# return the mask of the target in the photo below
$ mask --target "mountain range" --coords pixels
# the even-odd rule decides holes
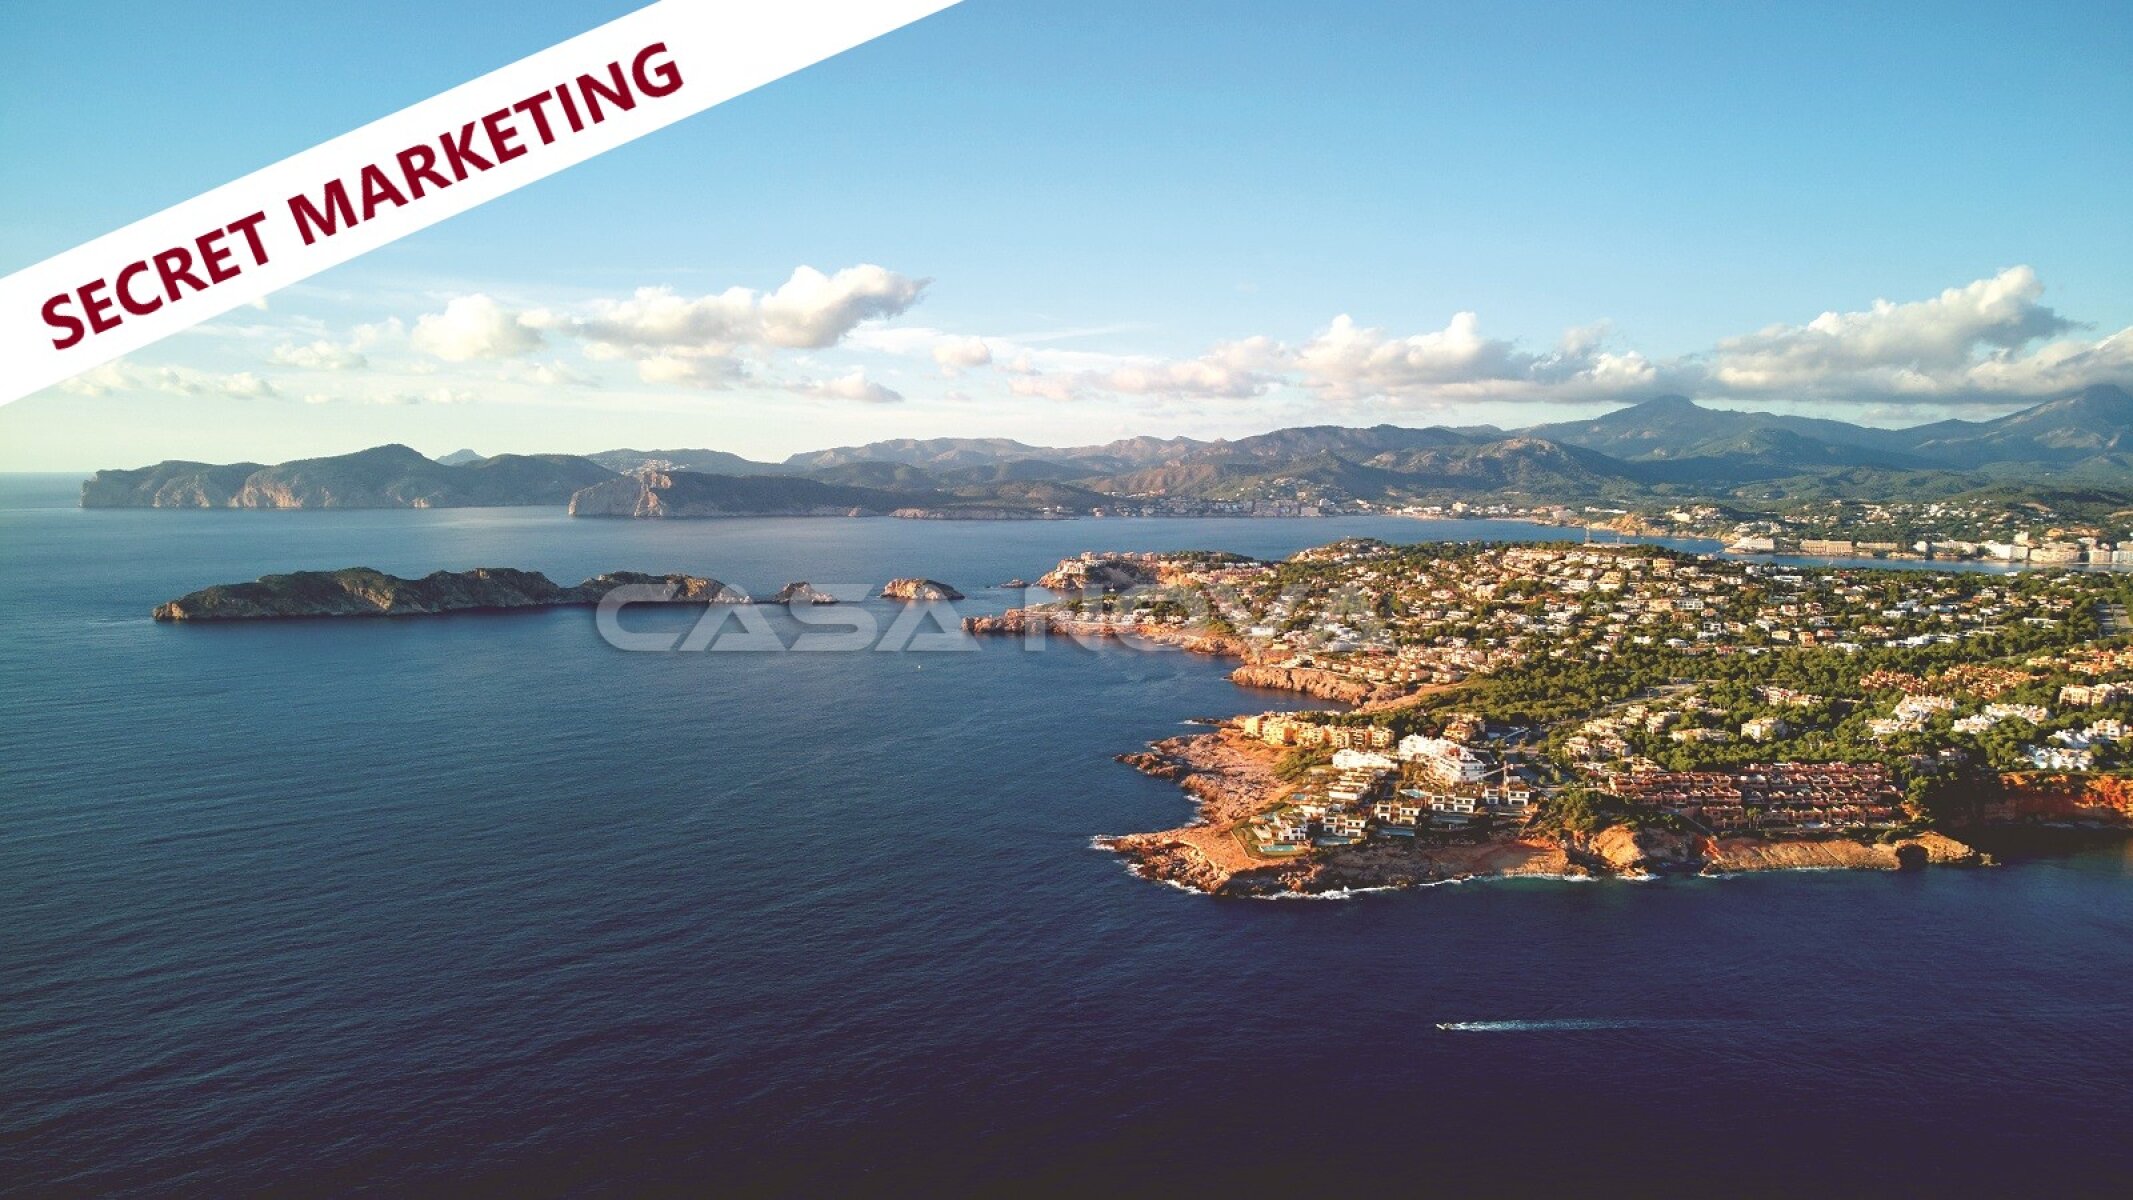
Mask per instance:
[[[1488,498],[1538,502],[1701,498],[1766,502],[1827,497],[1886,498],[1950,495],[2008,484],[2133,488],[2133,394],[2102,384],[1989,421],[1948,420],[1902,429],[1874,428],[1831,419],[1707,408],[1680,396],[1662,396],[1593,418],[1507,431],[1493,427],[1306,426],[1231,440],[1143,437],[1077,447],[1042,447],[1002,438],[897,439],[800,453],[772,464],[713,449],[617,449],[590,455],[481,455],[466,449],[434,461],[400,445],[276,465],[169,462],[132,470],[101,470],[83,484],[83,507],[420,507],[563,504],[597,487],[579,508],[615,513],[644,507],[719,513],[923,509],[1005,514],[1043,509],[1087,511],[1125,499],[1372,501],[1376,503]],[[655,477],[673,504],[645,494]]]

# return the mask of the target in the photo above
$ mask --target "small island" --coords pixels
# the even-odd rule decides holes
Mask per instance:
[[[882,598],[910,602],[928,603],[961,601],[966,598],[964,594],[950,585],[931,579],[910,577],[893,579],[884,585],[880,594]]]
[[[817,589],[807,582],[799,581],[787,584],[771,597],[770,603],[784,605],[830,605],[840,603],[835,596]]]
[[[1119,760],[1181,787],[1196,802],[1194,820],[1179,828],[1096,839],[1145,878],[1223,896],[1324,895],[1476,878],[1638,876],[1796,869],[1895,869],[1990,863],[1987,848],[2013,833],[2122,836],[2133,828],[2133,666],[2133,578],[2080,571],[2029,571],[2015,575],[1759,564],[1640,546],[1469,543],[1405,546],[1351,539],[1270,563],[1229,554],[1085,554],[1061,563],[1040,581],[1060,599],[963,622],[971,634],[1126,641],[1238,659],[1234,682],[1337,702],[1340,711],[1268,712],[1227,720],[1214,732],[1165,739]]]
[[[439,571],[413,580],[362,567],[330,571],[305,571],[265,576],[254,582],[211,586],[157,606],[152,613],[156,621],[228,621],[336,617],[392,617],[595,605],[617,587],[651,585],[664,589],[662,602],[681,604],[746,604],[750,598],[718,580],[679,574],[657,575],[617,572],[594,576],[573,587],[562,587],[538,572],[507,568],[479,568],[463,571]]]

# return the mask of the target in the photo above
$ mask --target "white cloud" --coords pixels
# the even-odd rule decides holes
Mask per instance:
[[[87,396],[148,392],[185,396],[217,395],[243,399],[273,398],[279,394],[270,382],[249,371],[224,374],[180,366],[147,366],[120,360],[98,366],[71,378],[62,385],[65,390]]]
[[[598,386],[598,381],[590,375],[571,366],[559,359],[549,361],[515,365],[500,372],[499,379],[526,383],[542,387],[568,387],[589,388]]]
[[[367,366],[367,360],[364,355],[351,348],[323,339],[303,344],[284,343],[274,348],[268,355],[268,361],[272,364],[312,370],[350,370]]]
[[[1314,385],[1338,396],[1404,393],[1433,386],[1514,379],[1522,375],[1522,359],[1511,342],[1483,337],[1476,313],[1457,313],[1443,330],[1389,338],[1382,329],[1359,327],[1350,315],[1342,314],[1298,352],[1296,365]]]
[[[456,405],[474,403],[478,398],[473,392],[441,386],[419,391],[404,391],[385,393],[366,398],[364,402],[383,405]]]
[[[1901,303],[1879,300],[1863,311],[1826,312],[1802,325],[1780,324],[1722,340],[1708,352],[1655,360],[1635,351],[1605,349],[1606,323],[1570,329],[1550,352],[1525,351],[1512,341],[1484,336],[1474,313],[1459,313],[1442,329],[1397,338],[1342,315],[1297,352],[1291,364],[1301,382],[1332,402],[1376,399],[1435,404],[1464,398],[1578,402],[1678,392],[1702,398],[1937,403],[2034,401],[2103,381],[2133,386],[2133,329],[2094,340],[2041,341],[2077,328],[2074,323],[2040,301],[2044,286],[2031,268],[2015,267],[1923,300]]]
[[[904,398],[900,393],[870,380],[863,370],[855,370],[845,375],[825,382],[804,381],[793,386],[792,390],[800,394],[822,398],[873,404],[890,404],[903,402]]]
[[[803,265],[777,290],[764,294],[739,286],[718,294],[687,298],[667,288],[641,288],[628,299],[596,301],[583,316],[543,311],[525,314],[525,323],[535,328],[565,332],[585,340],[598,357],[648,358],[658,355],[724,357],[744,348],[818,349],[833,346],[864,321],[900,315],[917,302],[928,282],[868,264],[843,269],[830,276]]]
[[[1098,393],[1182,399],[1193,398],[1243,399],[1261,395],[1278,381],[1275,373],[1287,363],[1289,352],[1268,337],[1255,337],[1217,346],[1207,354],[1191,359],[1124,359],[1106,367],[1058,373],[1039,372],[1028,353],[1022,353],[1005,368],[1014,378],[1009,384],[1011,394],[1063,401],[1080,399]]]
[[[541,332],[523,319],[523,314],[512,311],[490,297],[479,293],[452,298],[442,313],[424,315],[417,321],[411,337],[416,348],[450,362],[509,357],[530,352],[545,344]]]
[[[1722,340],[1710,357],[1711,379],[1721,389],[1734,393],[1794,392],[1810,396],[1851,396],[1878,392],[1943,395],[1974,388],[1984,377],[2009,377],[2008,366],[2025,362],[2020,352],[2027,344],[2074,329],[2074,323],[2039,302],[2044,287],[2031,267],[2018,266],[1918,302],[1894,303],[1882,298],[1865,311],[1824,313],[1804,325],[1773,325],[1756,332]]]
[[[659,354],[637,360],[636,367],[639,378],[648,384],[679,385],[708,389],[725,388],[741,381],[747,374],[738,360],[724,357],[689,357],[672,354]]]
[[[942,369],[951,374],[988,365],[993,362],[993,351],[983,338],[974,336],[948,337],[932,348],[932,356]]]
[[[2043,284],[2029,267],[2016,267],[1914,302],[1887,301],[1725,338],[1700,353],[1658,358],[1618,345],[1607,322],[1573,327],[1539,347],[1489,333],[1475,312],[1456,312],[1442,327],[1401,334],[1341,315],[1299,344],[1258,336],[1220,344],[1199,356],[1175,358],[1053,345],[1127,330],[1122,327],[997,335],[882,322],[917,305],[929,281],[862,264],[827,274],[804,266],[767,293],[739,287],[692,298],[661,287],[576,305],[522,311],[482,294],[462,295],[408,327],[396,320],[358,327],[340,339],[324,328],[284,327],[270,361],[304,370],[349,370],[377,360],[376,374],[405,384],[508,385],[497,399],[538,403],[548,389],[606,385],[622,398],[642,394],[592,363],[627,364],[641,383],[660,388],[730,389],[758,378],[764,387],[827,400],[880,404],[904,398],[860,369],[900,358],[935,385],[990,367],[1012,396],[1053,401],[1178,401],[1195,412],[1243,411],[1240,402],[1265,401],[1268,411],[1306,405],[1381,409],[1388,415],[1478,400],[1582,403],[1678,392],[1705,399],[1933,406],[2033,401],[2102,381],[2133,386],[2133,329],[2093,339],[2042,300]],[[127,376],[86,378],[74,387],[271,396],[273,387],[254,375],[139,369]],[[473,372],[449,364],[504,359]],[[576,350],[557,357],[532,351],[567,346]]]

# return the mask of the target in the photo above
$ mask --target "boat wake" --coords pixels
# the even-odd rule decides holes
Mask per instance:
[[[1652,1028],[1666,1023],[1662,1022],[1624,1019],[1577,1019],[1467,1021],[1437,1022],[1436,1029],[1450,1032],[1483,1033],[1579,1031],[1614,1030]]]

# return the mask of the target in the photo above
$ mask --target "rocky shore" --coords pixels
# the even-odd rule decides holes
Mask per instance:
[[[229,621],[332,617],[381,617],[595,605],[613,589],[627,585],[656,585],[664,591],[661,602],[682,604],[749,603],[748,596],[717,580],[703,577],[617,572],[598,575],[570,588],[558,585],[541,573],[508,568],[479,568],[459,572],[439,571],[417,579],[400,578],[367,567],[264,576],[255,582],[218,585],[193,592],[155,607],[152,617],[159,621]]]
[[[967,617],[961,621],[963,631],[978,636],[1062,636],[1085,641],[1131,639],[1213,657],[1250,658],[1252,648],[1243,639],[1227,635],[1211,634],[1186,627],[1129,623],[1081,618],[1057,609],[1012,609],[998,615]]]
[[[1169,830],[1099,838],[1096,845],[1124,856],[1138,876],[1213,895],[1252,897],[1335,894],[1358,889],[1400,888],[1471,879],[1533,877],[1571,878],[1642,877],[1665,872],[1719,875],[1772,870],[1849,869],[1903,870],[1930,865],[1980,865],[1991,860],[1960,840],[1929,832],[1888,844],[1861,842],[1841,837],[1709,838],[1610,827],[1588,837],[1545,834],[1454,844],[1372,842],[1283,858],[1267,857],[1250,848],[1242,826],[1280,791],[1279,750],[1228,731],[1168,738],[1118,759],[1153,777],[1176,783],[1196,804],[1192,822]]]

